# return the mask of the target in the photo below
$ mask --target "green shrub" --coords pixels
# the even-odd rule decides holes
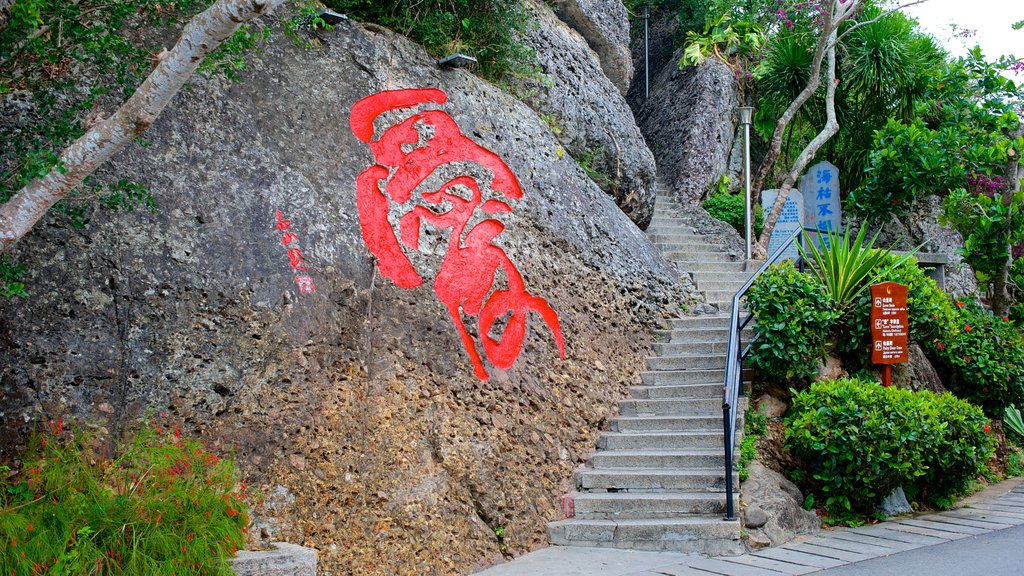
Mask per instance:
[[[744,434],[740,446],[740,457],[737,466],[738,474],[740,481],[746,481],[749,476],[749,472],[748,467],[749,463],[755,459],[757,454],[756,443],[758,438],[764,436],[767,432],[767,417],[761,412],[752,408],[748,408],[744,421]]]
[[[217,574],[226,576],[233,573],[227,561],[244,542],[249,519],[243,501],[244,485],[239,485],[233,462],[218,458],[196,441],[180,439],[180,432],[144,426],[114,461],[96,456],[79,434],[66,431],[61,423],[51,423],[51,430],[31,440],[20,475],[0,481],[0,574],[107,574],[126,575]]]
[[[531,21],[524,3],[519,0],[427,0],[416,2],[400,0],[325,0],[324,5],[362,21],[373,22],[390,28],[417,41],[436,57],[460,51],[478,59],[476,70],[485,78],[496,80],[529,73],[534,66],[535,54],[519,39]]]
[[[987,433],[987,421],[980,409],[949,395],[882,387],[875,383],[853,380],[837,380],[816,383],[796,396],[785,420],[787,447],[807,464],[808,482],[829,514],[840,518],[857,513],[870,513],[881,499],[900,486],[914,487],[934,503],[944,503],[964,488],[969,481],[984,470],[986,460],[994,453],[994,441]]]
[[[949,332],[955,324],[955,310],[948,296],[917,264],[915,259],[902,260],[896,254],[888,254],[882,263],[883,271],[877,276],[877,282],[891,281],[908,286],[907,306],[908,310],[909,340],[923,344],[928,351],[931,342],[940,336]],[[838,337],[837,348],[848,370],[856,370],[868,367],[870,360],[870,293],[866,291],[858,296],[838,322],[840,329],[835,331]]]
[[[1007,318],[998,318],[975,303],[958,301],[955,310],[955,324],[947,333],[936,338],[931,344],[931,350],[944,373],[948,374],[947,383],[953,392],[959,396],[983,407],[990,417],[1002,417],[1005,407],[1011,404],[1024,405],[1024,337],[1014,323]]]
[[[929,413],[938,415],[944,426],[941,434],[933,439],[925,454],[926,472],[919,484],[922,496],[931,504],[944,508],[950,508],[954,497],[964,493],[973,479],[985,470],[985,461],[994,456],[996,440],[990,434],[988,419],[980,408],[950,394],[939,395],[921,392],[916,395],[925,399],[925,406]]]
[[[741,236],[745,234],[744,216],[745,212],[745,199],[743,195],[725,193],[713,193],[702,205],[711,216],[732,226]],[[762,210],[753,210],[754,216],[754,230],[756,235],[760,236],[764,222],[764,215]]]
[[[763,377],[783,382],[802,383],[816,375],[818,362],[826,353],[829,332],[837,314],[818,282],[812,276],[798,272],[788,260],[770,267],[754,282],[746,296],[746,306],[756,317],[756,341],[750,353],[749,362]]]

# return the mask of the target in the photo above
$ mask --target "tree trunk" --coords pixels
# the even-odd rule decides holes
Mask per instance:
[[[1007,288],[1009,272],[1013,264],[1011,240],[1009,235],[1013,228],[1012,215],[1010,209],[1015,198],[1021,187],[1021,175],[1020,152],[1016,153],[1016,159],[1009,162],[1006,171],[1008,183],[1007,189],[1003,191],[1001,200],[1003,207],[1007,209],[1007,220],[1005,224],[1008,236],[1006,246],[1005,260],[997,271],[993,281],[993,288],[992,309],[994,314],[1000,317],[1007,315],[1011,301]],[[1024,134],[1024,123],[1020,123],[1012,138]]]
[[[0,207],[0,254],[9,251],[55,203],[64,197],[100,165],[148,129],[208,54],[214,50],[244,23],[275,8],[286,0],[218,0],[214,5],[196,16],[184,27],[180,39],[171,51],[162,54],[156,67],[131,97],[109,118],[98,123],[61,153],[58,165],[45,176],[32,181]]]
[[[826,94],[826,123],[822,129],[800,153],[780,187],[780,191],[764,224],[762,235],[753,251],[755,259],[764,259],[768,257],[767,250],[771,234],[790,192],[800,175],[818,151],[839,129],[835,108],[835,97],[838,80],[836,76],[836,49],[837,29],[833,26],[826,33],[823,29],[823,44],[827,45]]]

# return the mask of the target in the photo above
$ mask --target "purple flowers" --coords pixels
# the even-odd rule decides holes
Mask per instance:
[[[997,193],[1004,189],[1004,179],[1000,176],[991,176],[984,174],[973,173],[967,177],[967,186],[970,191],[976,194],[983,194],[989,197],[993,197]]]

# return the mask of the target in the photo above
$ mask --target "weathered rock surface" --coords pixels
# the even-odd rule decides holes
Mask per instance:
[[[559,17],[580,34],[600,59],[601,68],[622,95],[626,94],[633,76],[634,70],[630,52],[630,28],[627,11],[621,0],[554,0],[550,2],[556,9]]]
[[[679,70],[675,63],[679,56],[677,52],[652,81],[650,98],[644,102],[637,116],[638,123],[657,161],[659,177],[676,195],[684,206],[697,206],[725,171],[733,142],[735,109],[739,103],[732,72],[724,63],[712,58],[700,65]]]
[[[898,387],[909,389],[916,391],[927,390],[937,393],[947,392],[937,371],[928,359],[923,351],[917,343],[911,343],[908,348],[908,362],[894,365],[892,369],[893,384]]]
[[[887,517],[891,517],[896,516],[913,513],[913,508],[907,499],[904,491],[902,487],[898,487],[893,493],[885,497],[880,504],[876,507],[876,511]]]
[[[650,14],[648,25],[648,51],[649,81],[653,82],[655,76],[667,65],[679,46],[680,37],[678,9],[660,7]],[[644,94],[645,84],[643,23],[642,19],[636,19],[633,27],[632,40],[630,44],[635,73],[627,95],[628,100],[632,108],[637,111],[641,108],[645,99]]]
[[[817,533],[820,529],[820,521],[816,515],[802,508],[803,496],[795,485],[780,474],[766,467],[757,460],[749,464],[749,479],[741,485],[742,500],[748,504],[753,514],[746,516],[747,526],[759,532],[770,540],[773,545],[779,545],[801,535]],[[763,518],[759,517],[762,512],[768,519],[759,527],[755,527]]]
[[[66,414],[98,430],[129,431],[146,410],[163,411],[189,435],[200,435],[215,451],[233,446],[246,480],[267,498],[253,510],[257,536],[307,545],[319,551],[322,574],[341,574],[458,573],[502,552],[494,529],[503,528],[503,544],[515,555],[542,543],[545,522],[559,517],[558,498],[569,486],[572,471],[593,448],[597,429],[638,376],[649,348],[648,326],[693,296],[645,237],[570,158],[557,155],[559,144],[536,114],[515,99],[464,71],[438,69],[425,51],[380,28],[341,22],[311,51],[276,36],[232,85],[197,77],[145,136],[149,146],[134,145],[101,170],[98,179],[135,178],[153,190],[161,209],[128,213],[96,212],[87,230],[72,230],[54,216],[41,223],[14,254],[29,270],[30,299],[0,302],[0,458],[11,464],[34,421]],[[501,218],[506,230],[495,240],[521,272],[527,288],[556,309],[566,340],[566,360],[560,360],[552,333],[536,314],[529,316],[523,353],[507,372],[491,367],[488,381],[477,380],[451,319],[431,288],[446,249],[447,230],[425,226],[421,251],[408,254],[425,283],[408,291],[379,276],[361,235],[354,196],[356,176],[374,162],[370,151],[348,129],[348,112],[355,101],[379,90],[437,86],[448,93],[447,111],[468,138],[501,156],[521,182],[524,193]],[[278,210],[290,221],[317,292],[300,294],[274,217]],[[387,116],[383,128],[405,117]]]
[[[915,202],[906,216],[899,221],[891,220],[883,228],[875,245],[891,247],[898,250],[908,250],[921,246],[920,253],[933,253],[946,255],[949,260],[945,268],[945,290],[957,298],[976,293],[979,287],[972,268],[965,262],[959,252],[964,246],[964,240],[961,234],[948,226],[942,225],[939,220],[942,213],[941,199],[936,196],[929,196]]]
[[[626,102],[603,73],[594,54],[571,29],[558,19],[546,4],[536,2],[533,7],[540,25],[527,33],[528,44],[535,50],[547,81],[533,81],[527,90],[533,94],[524,100],[548,122],[559,141],[576,160],[589,168],[595,180],[615,201],[618,206],[642,229],[646,229],[652,219],[656,192],[655,184],[656,170],[654,158],[644,139]]]

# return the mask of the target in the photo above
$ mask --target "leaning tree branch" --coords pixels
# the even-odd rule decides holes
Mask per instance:
[[[822,129],[800,153],[780,187],[779,193],[764,224],[764,229],[768,232],[761,235],[756,250],[758,259],[766,257],[770,234],[782,212],[785,203],[792,188],[801,174],[822,146],[838,132],[839,128],[835,106],[836,89],[839,82],[836,73],[836,50],[834,40],[836,36],[836,28],[832,28],[828,37],[828,41],[831,46],[827,51],[826,86],[826,123]]]
[[[99,166],[148,129],[208,54],[214,50],[243,24],[276,8],[286,0],[218,0],[214,5],[196,16],[185,26],[177,43],[170,51],[161,54],[158,64],[138,89],[111,117],[96,124],[61,153],[58,164],[45,176],[33,180],[0,207],[0,254],[10,250],[56,202],[63,198]]]

